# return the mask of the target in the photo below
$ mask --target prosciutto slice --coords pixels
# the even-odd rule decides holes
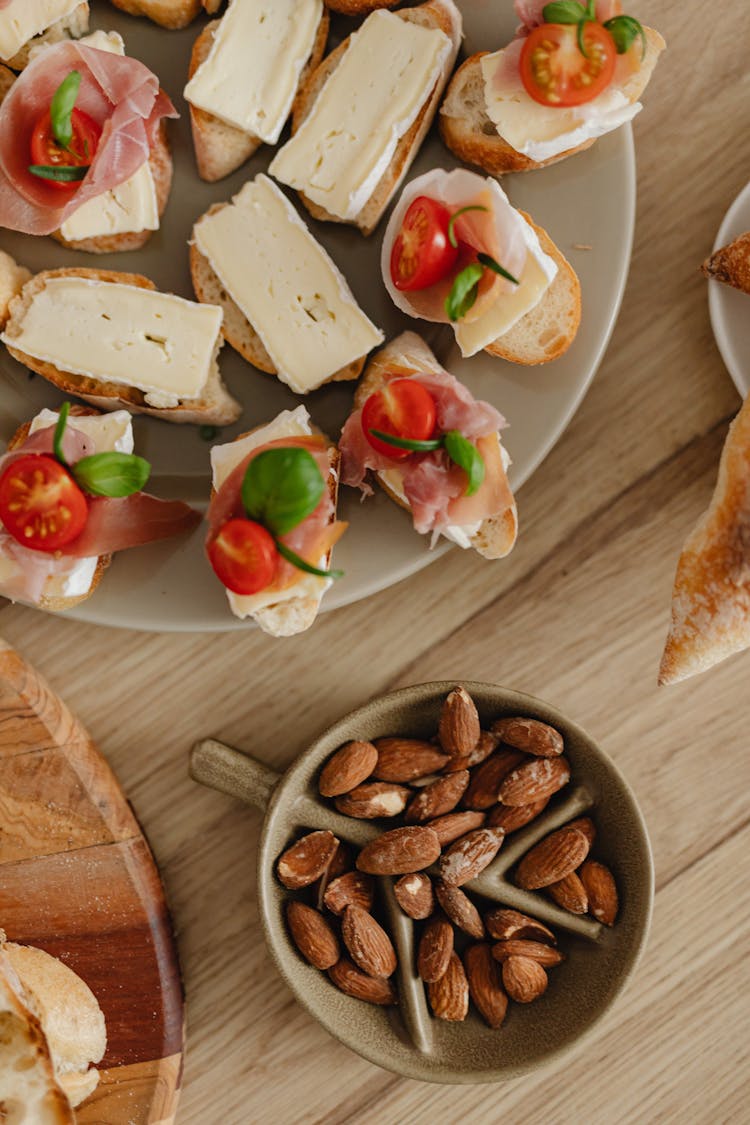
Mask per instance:
[[[0,226],[30,234],[47,235],[58,229],[83,203],[125,182],[147,161],[162,118],[178,116],[169,98],[160,90],[158,78],[140,61],[73,42],[62,42],[41,52],[15,81],[0,109]],[[75,69],[82,74],[76,106],[95,119],[104,130],[89,171],[71,199],[29,172],[30,138],[35,124],[50,104],[58,85]]]
[[[543,10],[549,0],[516,0],[514,6],[517,15],[521,22],[520,34],[524,34],[535,27],[544,23]],[[596,7],[596,18],[602,22],[622,13],[622,5],[620,0],[597,0]],[[580,0],[585,5],[585,0]]]

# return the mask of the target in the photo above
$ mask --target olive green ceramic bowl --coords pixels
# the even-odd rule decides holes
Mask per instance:
[[[472,1008],[463,1024],[433,1020],[426,1005],[424,988],[414,972],[414,925],[396,906],[389,879],[379,879],[380,909],[399,953],[399,1006],[388,1010],[345,996],[321,973],[303,961],[289,937],[284,919],[284,906],[291,894],[274,877],[276,860],[295,838],[309,830],[326,828],[359,847],[393,823],[360,821],[341,816],[317,795],[317,779],[323,763],[344,741],[394,735],[429,737],[435,734],[442,701],[456,683],[440,682],[409,687],[375,699],[333,725],[280,777],[248,756],[211,740],[195,746],[190,769],[195,779],[254,804],[266,811],[257,859],[260,912],[269,948],[279,971],[301,1004],[333,1035],[371,1062],[409,1078],[445,1083],[499,1082],[527,1073],[583,1043],[614,1002],[636,966],[649,929],[653,897],[653,863],[646,828],[632,792],[611,760],[584,731],[552,707],[534,698],[495,685],[463,681],[477,704],[484,727],[500,716],[529,715],[555,726],[563,735],[573,779],[535,822],[510,837],[493,863],[466,890],[481,909],[500,902],[539,917],[554,929],[567,960],[551,971],[548,991],[531,1005],[510,1004],[502,1029],[490,1030]],[[620,894],[620,914],[613,928],[559,910],[542,893],[519,891],[506,875],[526,850],[550,831],[587,810],[596,822],[597,838],[592,854],[613,870]]]

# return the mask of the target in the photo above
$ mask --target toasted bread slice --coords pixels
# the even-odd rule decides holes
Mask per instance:
[[[173,30],[181,29],[189,25],[203,9],[201,0],[112,0],[114,6],[131,15],[147,17],[162,27]]]
[[[216,182],[231,174],[249,159],[262,143],[261,139],[232,126],[204,110],[188,102],[197,164],[200,177],[208,182]],[[325,50],[330,20],[325,9],[321,18],[311,56],[301,74],[299,83],[300,89],[321,62]],[[219,21],[214,21],[206,26],[197,38],[192,52],[188,76],[191,80],[199,66],[208,58]]]
[[[443,370],[429,347],[416,333],[407,331],[392,340],[372,356],[366,367],[364,375],[355,393],[354,404],[357,409],[361,409],[369,396],[379,390],[394,378],[402,378],[421,372],[438,372]],[[504,557],[511,551],[517,537],[518,523],[516,506],[514,501],[511,507],[484,520],[480,528],[470,538],[471,545],[483,557],[490,560]],[[375,474],[380,485],[389,497],[402,507],[409,511],[409,505],[381,479],[379,474]]]
[[[22,71],[28,64],[32,49],[42,44],[53,45],[68,39],[77,39],[85,35],[89,28],[89,17],[90,13],[88,0],[83,0],[69,15],[59,20],[42,33],[32,39],[22,47],[12,59],[6,61],[6,65],[15,71]]]
[[[366,15],[378,9],[395,7],[401,0],[325,0],[326,6],[332,11],[353,17]]]
[[[707,278],[727,284],[746,293],[750,293],[750,231],[740,235],[729,244],[717,250],[706,259],[700,269]]]
[[[451,0],[429,0],[419,6],[400,10],[394,14],[407,21],[442,30],[454,43],[454,50],[447,58],[443,71],[413,124],[400,140],[388,169],[384,173],[366,204],[352,222],[367,236],[373,232],[394,194],[403,180],[431,125],[441,97],[454,63],[461,35],[460,15]],[[301,87],[293,110],[292,133],[296,132],[309,114],[318,95],[346,52],[349,42],[349,37],[327,56]],[[300,196],[311,215],[316,219],[338,222],[343,221],[299,192]]]
[[[24,267],[18,265],[12,257],[4,251],[0,251],[0,329],[4,328],[8,320],[11,301],[20,293],[26,283],[31,279],[32,275],[30,271]]]
[[[555,163],[590,147],[594,142],[594,138],[543,161],[536,161],[514,149],[498,132],[486,109],[481,60],[488,52],[480,52],[468,58],[461,66],[452,79],[440,110],[439,123],[441,135],[447,147],[462,160],[480,168],[494,176],[537,169]],[[623,87],[623,91],[631,104],[639,100],[650,78],[664,44],[662,37],[653,29],[645,28],[648,44],[645,62]]]
[[[206,386],[200,399],[181,402],[175,407],[164,408],[149,406],[145,399],[145,393],[136,388],[102,381],[91,377],[62,371],[45,361],[34,358],[8,344],[9,353],[21,363],[50,381],[63,392],[83,399],[99,409],[109,411],[122,408],[179,423],[227,425],[238,419],[242,408],[230,395],[222,381],[216,355]],[[58,277],[83,277],[107,283],[120,283],[151,290],[157,289],[153,282],[141,275],[89,268],[65,268],[56,270],[43,271],[32,278],[10,303],[10,316],[4,330],[10,339],[20,334],[24,316],[35,294],[43,289],[48,279]]]

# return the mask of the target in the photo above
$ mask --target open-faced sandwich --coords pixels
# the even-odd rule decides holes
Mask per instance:
[[[545,363],[562,355],[573,343],[581,317],[580,285],[576,274],[547,233],[522,212],[514,209],[497,181],[460,169],[451,172],[437,170],[424,174],[408,184],[390,218],[382,244],[381,266],[384,283],[397,308],[413,318],[451,324],[463,356],[471,356],[482,350],[524,366]]]
[[[499,52],[474,54],[462,64],[452,80],[441,109],[440,126],[446,145],[461,159],[494,175],[539,168],[589,147],[595,139],[633,119],[642,108],[639,101],[665,44],[660,34],[622,12],[621,0],[515,0],[515,9],[522,22],[515,39]]]
[[[306,207],[315,218],[354,224],[370,235],[408,170],[427,133],[456,58],[461,32],[461,16],[452,0],[433,0],[395,12],[374,11],[341,45],[328,55],[302,86],[294,106],[292,138],[279,150],[269,169],[274,178],[298,190]]]
[[[213,15],[221,5],[222,0],[112,0],[114,6],[132,15],[146,17],[164,28],[174,30],[186,27],[203,11]]]
[[[0,595],[51,610],[65,610],[88,598],[97,586],[114,552],[184,533],[199,524],[201,515],[180,501],[164,501],[142,491],[150,474],[150,463],[135,455],[131,417],[125,410],[103,416],[92,410],[65,403],[59,412],[44,410],[15,433],[0,461]]]
[[[275,145],[288,118],[299,87],[322,61],[330,20],[321,0],[232,0],[222,19],[204,27],[194,46],[185,97],[189,103],[196,158],[200,176],[206,181],[218,181],[242,165],[262,143]]]
[[[85,41],[37,49],[24,73],[13,82],[0,83],[3,98],[0,107],[0,226],[34,235],[51,234],[72,248],[99,254],[140,249],[158,227],[171,189],[172,167],[164,120],[177,114],[167,96],[160,90],[158,78],[139,61],[125,56],[123,42],[119,34],[98,32]]]
[[[323,595],[340,573],[330,569],[332,548],[347,526],[336,519],[339,453],[324,436],[314,431],[303,405],[292,411],[283,411],[274,421],[211,451],[214,490],[207,517],[210,526],[205,546],[211,566],[225,587],[232,612],[240,618],[252,617],[267,634],[286,637],[307,630],[316,618]]]
[[[83,0],[0,0],[0,62],[14,70],[21,70],[27,65],[32,48],[41,44],[54,44],[70,38],[77,38],[86,34],[89,24],[89,3]]]
[[[289,201],[268,177],[261,175],[246,184],[230,204],[216,204],[195,224],[191,249],[191,270],[195,292],[199,300],[222,306],[224,338],[249,362],[267,373],[275,374],[298,394],[305,394],[332,380],[350,380],[359,377],[367,354],[384,339],[383,334],[362,312],[338,268],[296,213]]]
[[[433,544],[440,535],[464,548],[474,547],[486,559],[504,558],[513,548],[517,532],[516,504],[507,479],[509,458],[501,443],[500,433],[506,421],[490,403],[476,400],[464,385],[443,369],[422,339],[409,331],[388,343],[370,361],[355,396],[355,409],[344,426],[340,441],[342,482],[372,493],[367,477],[371,471],[388,495],[411,513],[416,532],[432,535]]]

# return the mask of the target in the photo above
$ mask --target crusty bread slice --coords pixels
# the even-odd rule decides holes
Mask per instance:
[[[360,410],[369,396],[379,390],[392,379],[405,377],[422,372],[439,372],[443,369],[426,343],[416,333],[407,331],[390,341],[372,356],[368,363],[363,377],[355,392],[354,405]],[[512,507],[485,519],[479,529],[470,539],[472,545],[483,558],[498,559],[506,556],[511,551],[516,539],[518,527],[517,510],[514,501]],[[408,511],[408,505],[375,473],[379,484],[390,498]]]
[[[4,328],[9,316],[10,303],[21,291],[26,283],[31,279],[32,275],[30,271],[24,267],[18,265],[12,257],[4,251],[0,251],[0,329]]]
[[[188,103],[197,165],[200,177],[208,182],[215,182],[231,174],[249,159],[262,143],[261,139],[232,126],[206,111]],[[324,9],[319,25],[312,53],[301,74],[299,86],[303,85],[322,60],[327,39],[330,20],[328,14]],[[220,21],[213,21],[202,30],[193,47],[189,70],[189,80],[208,56]]]
[[[147,17],[164,28],[175,30],[184,28],[192,22],[203,9],[201,0],[112,0],[113,5],[131,15]]]
[[[594,143],[592,139],[543,161],[536,161],[518,152],[500,136],[486,109],[481,59],[488,52],[480,52],[466,59],[452,79],[440,110],[439,125],[442,137],[447,147],[462,160],[496,176],[537,169],[555,163],[590,147]],[[660,33],[645,27],[648,45],[646,57],[638,71],[634,73],[625,85],[623,91],[631,103],[638,101],[648,83],[661,51],[665,45]]]
[[[711,254],[704,262],[701,268],[703,273],[707,278],[727,284],[746,293],[750,293],[750,231],[740,235],[730,243]]]
[[[64,393],[74,395],[105,411],[110,411],[122,408],[179,423],[229,425],[241,415],[242,406],[232,398],[222,381],[218,364],[218,347],[206,386],[200,399],[182,401],[176,407],[160,408],[149,406],[142,390],[59,370],[54,365],[30,356],[7,344],[11,355],[21,363],[50,381]],[[4,329],[8,337],[20,334],[24,315],[36,293],[43,289],[48,279],[58,277],[83,277],[107,283],[122,283],[145,289],[156,290],[154,283],[141,275],[89,268],[65,268],[41,272],[32,278],[10,303],[10,317]]]
[[[452,0],[428,0],[419,6],[399,10],[395,14],[402,19],[430,28],[439,28],[451,39],[454,48],[447,58],[443,71],[413,124],[400,140],[390,164],[375,188],[367,203],[351,223],[357,226],[367,237],[373,232],[393,196],[406,175],[431,125],[443,92],[454,64],[461,36],[461,17]],[[350,41],[350,36],[327,56],[301,87],[294,106],[292,125],[293,134],[299,129],[311,110],[318,95],[346,52]],[[300,193],[301,199],[312,216],[317,219],[338,222],[343,221]]]
[[[354,17],[368,14],[375,10],[385,8],[394,8],[401,0],[324,0],[327,7],[332,11]]]
[[[85,35],[89,28],[89,5],[88,0],[83,0],[69,15],[59,20],[42,33],[32,39],[21,48],[13,58],[7,61],[7,66],[16,71],[22,71],[28,64],[32,49],[42,44],[53,45],[68,39],[77,39]]]

